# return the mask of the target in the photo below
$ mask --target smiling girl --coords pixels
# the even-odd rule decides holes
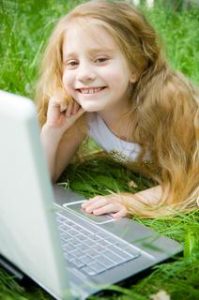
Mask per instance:
[[[142,166],[153,165],[151,176],[157,181],[157,186],[134,194],[126,193],[112,194],[105,196],[97,196],[83,204],[82,208],[88,213],[92,213],[96,215],[111,213],[113,217],[118,218],[131,214],[146,217],[160,217],[195,208],[199,197],[199,98],[195,88],[180,74],[171,70],[162,54],[155,31],[140,12],[132,6],[124,2],[104,1],[88,1],[78,6],[68,14],[59,20],[51,36],[44,56],[41,75],[37,93],[39,119],[42,125],[41,138],[46,155],[52,180],[56,181],[75,155],[80,145],[88,135],[92,137],[106,152],[117,154],[116,156],[129,166],[135,161]],[[86,124],[86,128],[81,124]]]

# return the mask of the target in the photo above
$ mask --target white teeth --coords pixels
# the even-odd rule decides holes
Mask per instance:
[[[91,88],[89,89],[80,89],[80,92],[83,94],[93,94],[98,92],[103,88]]]

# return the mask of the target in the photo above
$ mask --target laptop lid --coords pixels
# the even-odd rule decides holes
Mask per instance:
[[[60,243],[56,229],[53,201],[53,195],[48,174],[47,165],[41,148],[41,144],[39,138],[39,127],[36,120],[36,113],[34,104],[23,97],[0,91],[0,195],[0,254],[34,280],[42,287],[58,299],[70,299],[69,282],[66,271],[64,267],[63,255],[61,251]]]

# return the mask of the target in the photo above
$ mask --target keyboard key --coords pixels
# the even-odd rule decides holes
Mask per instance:
[[[121,257],[117,255],[113,252],[109,250],[105,250],[107,251],[103,252],[103,256],[104,254],[108,259],[113,260],[113,261],[118,263],[119,264],[124,262],[125,261],[127,260],[123,257]]]
[[[87,237],[88,238],[92,240],[93,240],[93,238],[95,234],[91,232],[86,232],[84,233]]]
[[[98,244],[96,244],[92,249],[98,252],[99,253],[103,251],[104,251],[104,247]]]
[[[73,237],[68,234],[64,232],[60,232],[62,233],[60,235],[62,240],[67,241],[71,240],[72,238]]]
[[[72,259],[71,258],[70,263],[74,264],[77,268],[80,268],[86,265],[81,261],[80,260],[75,258],[76,259]]]
[[[99,255],[99,256],[95,258],[95,261],[99,262],[104,266],[107,268],[110,268],[118,264],[115,262],[114,262],[103,255]]]
[[[64,222],[66,220],[66,216],[65,218],[62,214],[57,213],[56,216],[57,221],[62,222]]]
[[[75,258],[69,253],[68,252],[64,252],[64,256],[67,261],[69,262],[73,259]]]
[[[66,218],[65,217],[64,224],[66,225],[71,227],[76,225],[75,224],[75,223],[70,220],[69,220]]]
[[[78,232],[87,236],[88,232],[88,231],[81,227],[79,227]]]
[[[87,251],[86,254],[91,257],[95,257],[99,255],[100,254],[96,251],[92,249],[91,249]]]
[[[74,224],[73,223],[72,228],[78,231],[79,233],[80,226],[76,224]]]
[[[127,245],[127,246],[124,247],[124,250],[129,254],[135,256],[133,257],[137,257],[140,256],[140,252],[138,250],[134,249],[131,247]]]
[[[86,241],[87,239],[86,235],[80,234],[77,236],[78,240],[82,241]]]
[[[87,255],[85,255],[81,257],[80,260],[82,262],[86,264],[86,265],[92,261],[93,261],[93,258]]]
[[[115,238],[111,236],[109,237],[106,238],[106,239],[109,243],[113,245],[118,243],[118,242],[117,238]]]
[[[82,243],[77,246],[76,247],[77,250],[79,250],[84,253],[87,251],[88,251],[88,246]]]
[[[74,238],[70,241],[71,243],[74,247],[74,248],[82,243],[77,239]]]
[[[64,243],[62,246],[62,247],[64,250],[65,251],[71,253],[69,252],[74,251],[74,246],[72,244],[68,243]]]
[[[96,242],[90,239],[86,239],[88,240],[85,240],[84,239],[83,244],[87,245],[88,248],[92,247],[97,244],[96,243]]]
[[[115,253],[117,255],[126,259],[130,259],[131,257],[131,255],[126,252],[124,252],[120,249],[117,247],[113,245],[110,245],[110,247],[108,249]]]
[[[89,262],[89,266],[88,264],[89,268],[90,268],[96,273],[94,274],[98,274],[106,270],[106,267],[99,263],[100,262],[95,261],[90,263]]]
[[[91,276],[96,275],[96,272],[92,269],[90,267],[86,266],[87,267],[84,267],[80,270],[83,271],[87,274]]]
[[[74,229],[70,229],[66,232],[70,235],[73,236],[75,236],[79,235],[79,232]]]
[[[94,235],[92,239],[95,241],[98,241],[96,242],[101,241],[99,242],[103,241],[103,237],[102,239],[99,235]]]
[[[71,252],[73,256],[77,257],[78,258],[79,258],[85,254],[81,252],[83,251],[78,250],[80,249],[75,249],[75,250]]]
[[[106,240],[102,240],[101,243],[102,246],[105,247],[112,245]]]

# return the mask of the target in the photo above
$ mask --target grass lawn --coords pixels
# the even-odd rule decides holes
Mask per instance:
[[[37,67],[39,63],[42,49],[56,19],[80,1],[52,0],[0,0],[0,55],[1,59],[0,76],[0,88],[9,91],[34,98],[34,88],[37,76]],[[115,294],[112,298],[123,300],[147,300],[153,294],[163,289],[175,300],[199,300],[199,211],[162,220],[144,220],[136,218],[138,222],[148,225],[163,234],[179,241],[184,245],[184,254],[173,261],[155,267],[150,275],[135,283],[127,289],[113,288],[120,290],[120,294]],[[167,55],[172,66],[182,71],[194,81],[199,84],[199,9],[193,9],[186,11],[173,12],[158,5],[153,11],[145,11],[148,17],[162,37],[163,42],[166,46]],[[89,197],[99,194],[105,194],[111,191],[127,191],[134,192],[152,185],[150,181],[126,169],[113,161],[96,158],[77,165],[70,165],[67,176],[63,175],[61,181],[73,189]],[[0,299],[7,300],[24,300],[28,299],[41,300],[51,299],[43,290],[35,286],[25,289],[21,286],[9,275],[2,269],[0,269]],[[137,184],[137,188],[130,188],[127,183],[132,180]],[[111,295],[107,296],[99,299],[111,299]]]

